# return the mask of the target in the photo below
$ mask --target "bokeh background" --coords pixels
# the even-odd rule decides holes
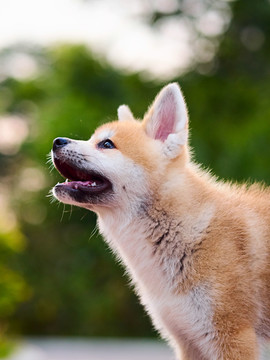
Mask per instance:
[[[128,0],[62,0],[56,1],[0,0],[0,357],[9,351],[9,338],[20,335],[120,337],[150,337],[155,335],[150,322],[128,284],[128,279],[95,229],[95,215],[88,211],[50,202],[49,189],[62,178],[47,162],[53,139],[59,135],[79,139],[88,139],[98,124],[115,119],[118,105],[128,103],[136,117],[141,118],[148,106],[162,86],[170,81],[178,81],[185,95],[190,112],[191,144],[195,150],[195,159],[223,179],[239,181],[247,180],[270,182],[270,0]]]

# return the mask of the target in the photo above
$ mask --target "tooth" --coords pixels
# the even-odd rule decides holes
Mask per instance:
[[[92,186],[97,186],[96,182],[94,182],[93,181]]]
[[[68,179],[66,179],[65,182],[66,184],[68,181]]]
[[[78,189],[78,184],[75,184],[74,187],[76,189]]]

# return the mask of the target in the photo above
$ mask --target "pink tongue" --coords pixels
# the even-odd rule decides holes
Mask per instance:
[[[69,186],[76,189],[79,187],[77,186],[94,186],[92,185],[96,182],[92,181],[68,181],[70,182],[65,182],[64,184],[65,186]]]

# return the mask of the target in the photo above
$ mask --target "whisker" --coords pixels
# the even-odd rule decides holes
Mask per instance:
[[[46,155],[47,159],[46,164],[48,164],[49,169],[50,173],[55,169],[54,164],[52,158],[51,152]]]
[[[64,203],[63,208],[62,215],[60,221],[61,223],[63,221],[65,210],[65,206],[66,206]]]
[[[81,221],[86,217],[87,213],[84,213],[85,214],[81,217],[80,221],[81,219]]]
[[[91,239],[92,238],[96,235],[98,231],[98,227],[96,223],[95,226],[92,231],[90,235],[88,240],[90,241]]]
[[[69,220],[71,220],[71,218],[73,210],[73,206],[71,204],[69,214]]]
[[[45,196],[49,198],[50,202],[51,205],[52,203],[57,202],[57,200],[54,196],[53,194],[53,190],[51,189],[47,195]]]

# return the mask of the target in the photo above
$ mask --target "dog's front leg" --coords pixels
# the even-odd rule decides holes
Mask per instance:
[[[249,328],[245,328],[241,330],[236,334],[231,335],[230,337],[223,336],[220,346],[221,351],[221,355],[219,359],[228,360],[259,360],[259,349],[255,331],[252,327]]]
[[[196,345],[189,343],[185,343],[180,346],[182,347],[176,350],[177,359],[180,360],[259,360],[259,354],[257,340],[255,332],[253,328],[246,328],[233,335],[223,334],[219,334],[218,338],[213,341],[214,342],[205,343],[204,346],[196,347]]]

